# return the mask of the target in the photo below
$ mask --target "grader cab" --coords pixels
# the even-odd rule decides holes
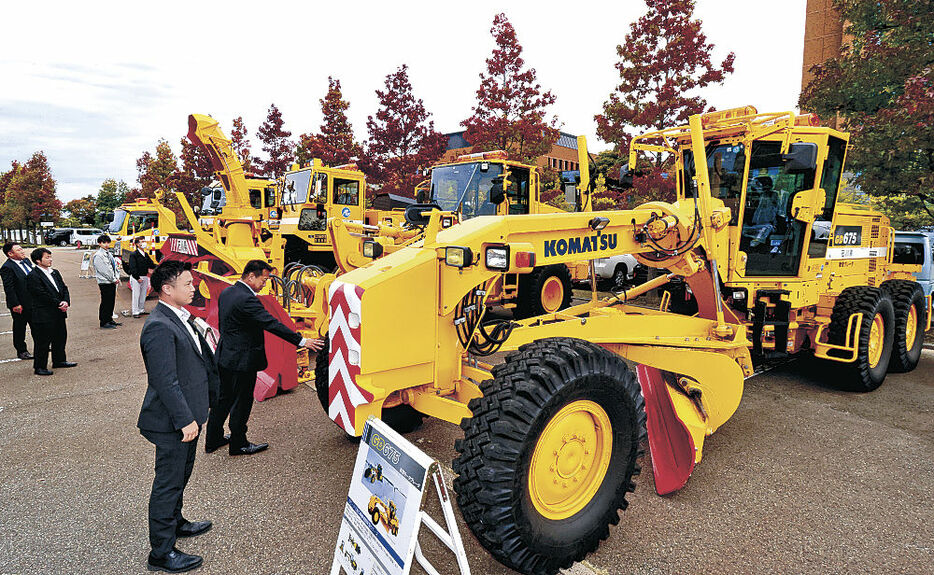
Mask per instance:
[[[455,491],[465,520],[483,546],[505,565],[524,573],[554,573],[595,549],[626,507],[646,431],[658,493],[680,490],[702,457],[704,441],[731,417],[740,403],[744,377],[754,374],[754,362],[771,354],[809,352],[841,367],[836,384],[866,391],[878,385],[888,369],[912,369],[928,308],[908,280],[886,280],[892,231],[883,215],[835,204],[848,136],[793,113],[761,114],[749,107],[690,117],[690,125],[641,136],[634,141],[630,166],[639,150],[675,154],[678,195],[675,203],[651,202],[627,211],[478,216],[443,230],[436,210],[424,239],[336,278],[329,286],[329,348],[323,401],[331,418],[350,435],[359,435],[371,414],[404,430],[430,415],[462,426],[465,438],[457,442]],[[609,298],[519,321],[488,318],[490,289],[507,274],[524,274],[540,266],[625,253],[634,254],[644,265],[665,270],[661,276]],[[679,279],[697,311],[689,316],[631,304],[632,299]],[[832,233],[822,239],[812,232],[819,217],[832,222]],[[499,351],[508,352],[504,363],[492,367],[483,358]],[[581,186],[587,190],[590,174],[583,170]]]

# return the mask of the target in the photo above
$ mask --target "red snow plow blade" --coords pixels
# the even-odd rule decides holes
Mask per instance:
[[[637,367],[637,374],[645,400],[647,430],[656,491],[661,496],[677,491],[685,485],[693,470],[695,463],[695,450],[693,440],[687,428],[677,415],[666,383],[659,369],[640,364]]]

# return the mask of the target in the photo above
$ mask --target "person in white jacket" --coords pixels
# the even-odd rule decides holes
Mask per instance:
[[[116,261],[110,250],[111,238],[105,234],[98,237],[98,250],[93,254],[92,262],[97,282],[100,290],[101,298],[99,309],[99,320],[101,329],[113,329],[122,324],[113,320],[113,314],[117,284],[119,280]]]

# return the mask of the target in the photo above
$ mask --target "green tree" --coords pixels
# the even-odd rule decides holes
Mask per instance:
[[[799,102],[802,109],[815,112],[824,119],[840,118],[851,135],[847,168],[857,174],[852,182],[900,227],[917,227],[934,224],[934,40],[932,21],[934,6],[933,0],[836,0],[834,4],[846,23],[845,34],[851,39],[838,56],[813,67],[814,78],[802,92]]]
[[[68,202],[64,205],[63,210],[73,218],[81,225],[85,224],[90,225],[94,225],[97,214],[97,206],[94,196],[90,195],[81,198],[75,199]]]
[[[177,188],[178,178],[178,162],[167,141],[160,139],[157,144],[155,156],[146,150],[137,161],[138,181],[140,185],[138,197],[152,198],[156,190],[161,188],[167,191],[173,191]]]

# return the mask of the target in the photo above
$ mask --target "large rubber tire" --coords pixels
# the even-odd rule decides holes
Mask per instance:
[[[573,338],[549,338],[526,344],[493,369],[494,378],[481,383],[482,397],[469,401],[473,417],[461,421],[465,436],[454,445],[459,454],[452,467],[459,476],[453,481],[463,518],[482,545],[501,563],[524,574],[553,574],[595,550],[619,519],[618,510],[627,508],[626,494],[635,488],[632,478],[638,474],[645,429],[644,402],[637,379],[620,357],[594,344]],[[530,478],[532,460],[538,442],[557,413],[583,401],[598,404],[610,421],[608,437],[612,438],[608,466],[593,495],[580,506],[568,510],[569,517],[547,518],[532,501]],[[546,481],[552,477],[546,473],[533,480]]]
[[[867,392],[877,389],[884,381],[892,354],[894,338],[895,317],[892,301],[888,293],[879,288],[867,286],[857,286],[844,289],[834,304],[828,336],[828,341],[835,345],[854,344],[845,341],[847,325],[850,316],[861,311],[864,319],[857,337],[858,343],[856,359],[853,363],[837,363],[846,374],[834,374],[831,380],[836,387],[852,391]],[[872,326],[877,316],[881,319],[883,330],[881,355],[873,367],[870,361],[869,343]]]
[[[408,433],[418,428],[421,424],[425,416],[408,405],[399,405],[383,410],[381,419],[397,432],[402,433]],[[328,372],[329,350],[329,337],[325,335],[323,348],[317,352],[315,370],[315,389],[320,403],[325,413],[328,414],[329,406],[329,377]]]
[[[571,305],[572,287],[570,272],[563,263],[537,268],[531,273],[519,277],[517,306],[514,310],[514,319],[523,319],[549,313],[543,304],[543,291],[551,278],[556,278],[560,283],[563,290],[562,300],[557,310],[563,309]]]
[[[890,280],[882,283],[881,288],[888,293],[892,300],[894,308],[895,322],[893,350],[889,367],[889,372],[910,372],[916,367],[920,359],[924,341],[924,329],[927,324],[927,307],[923,291],[917,282],[906,280]],[[913,334],[908,342],[908,328],[909,318],[914,322]]]

